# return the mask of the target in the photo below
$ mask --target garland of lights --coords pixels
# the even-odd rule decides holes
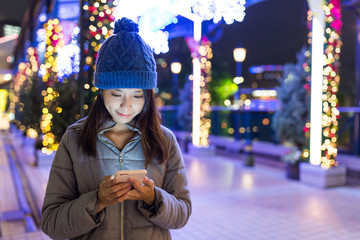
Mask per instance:
[[[23,88],[26,81],[30,81],[26,86],[32,86],[32,77],[38,73],[39,67],[39,63],[38,56],[36,48],[29,47],[27,51],[26,62],[21,62],[18,66],[18,70],[15,76],[15,79],[11,86],[9,93],[10,101],[9,111],[11,115],[15,115],[16,106],[18,106],[19,113],[23,111],[24,104],[21,100],[20,95],[20,90]],[[33,137],[34,133],[33,129],[25,129],[25,126],[18,120],[16,120],[17,124],[22,131],[27,130],[27,134],[29,137]]]
[[[28,79],[29,83],[28,82],[28,87],[30,87],[34,84],[33,80],[34,81],[33,77],[37,75],[39,70],[39,58],[38,53],[36,48],[30,47],[29,47],[27,51],[27,60],[28,62],[26,63],[27,67],[26,71],[28,75]],[[26,132],[27,136],[31,138],[36,138],[38,135],[37,131],[35,129],[31,128],[30,128],[26,130]]]
[[[102,43],[107,38],[113,33],[114,23],[115,17],[113,16],[114,8],[113,0],[85,0],[83,8],[87,13],[89,21],[89,33],[88,44],[85,44],[84,54],[86,55],[84,69],[87,76],[91,79],[92,73],[95,68],[95,63],[97,55]],[[85,91],[91,90],[94,94],[97,90],[96,86],[92,86],[92,80],[87,81],[89,82],[85,82],[84,87]],[[83,108],[86,110],[88,109],[88,105],[84,104]]]
[[[209,146],[209,140],[208,142],[209,133],[211,126],[211,121],[208,117],[211,110],[210,107],[211,96],[207,86],[209,82],[211,82],[212,78],[211,71],[211,64],[210,60],[213,56],[211,46],[211,42],[204,37],[201,42],[201,45],[198,50],[200,56],[201,74],[200,85],[201,89],[200,98],[200,118],[201,116],[200,123],[200,146],[207,147]]]
[[[0,89],[0,119],[2,114],[5,110],[6,110],[7,98],[9,94],[7,90],[3,89]]]
[[[13,116],[15,116],[15,111],[16,105],[20,104],[19,98],[20,92],[20,90],[26,79],[26,73],[27,67],[25,62],[21,62],[18,66],[17,72],[15,75],[14,81],[11,85],[10,87],[9,98],[10,98],[9,113]]]
[[[341,18],[341,13],[340,0],[331,0],[326,2],[324,9],[326,17],[325,18],[325,36],[326,40],[325,45],[325,49],[326,65],[324,66],[323,79],[323,115],[322,119],[323,137],[324,141],[322,147],[322,151],[321,166],[325,168],[333,167],[337,165],[335,159],[337,155],[337,140],[338,118],[340,117],[338,108],[338,100],[336,95],[338,91],[339,87],[340,78],[339,74],[340,62],[339,62],[342,43],[341,39],[340,39],[342,23]]]
[[[86,0],[84,4],[83,9],[89,13],[89,19],[90,23],[89,28],[89,32],[91,37],[89,41],[89,45],[85,52],[86,57],[85,62],[88,67],[94,69],[96,57],[99,50],[102,42],[112,34],[114,26],[113,7],[113,1],[99,0]]]
[[[49,111],[53,101],[59,96],[58,92],[54,88],[54,84],[58,81],[57,74],[58,71],[57,66],[57,54],[62,46],[64,45],[62,30],[62,28],[58,19],[51,19],[43,25],[46,31],[46,35],[45,44],[46,42],[45,63],[41,66],[45,71],[45,73],[42,77],[42,81],[47,85],[47,90],[45,90],[41,93],[44,98],[44,104],[45,106],[42,111],[43,114],[40,125],[41,129],[44,134],[42,143],[44,147],[42,149],[43,153],[51,154],[52,152],[57,150],[58,145],[55,141],[55,137],[51,130],[52,125],[51,120],[52,122],[53,115]],[[57,112],[60,113],[63,109],[57,109]]]
[[[325,15],[325,41],[324,45],[325,49],[324,54],[325,63],[323,71],[323,91],[322,98],[323,102],[322,107],[323,111],[322,116],[322,131],[323,143],[321,147],[322,152],[321,159],[321,166],[324,168],[330,168],[338,165],[338,163],[335,159],[337,155],[337,141],[338,119],[340,116],[338,108],[338,100],[336,95],[339,89],[340,78],[339,74],[340,62],[340,57],[342,42],[340,37],[342,24],[341,17],[341,13],[340,0],[326,0],[323,8]],[[308,13],[308,28],[312,19],[312,14],[310,10]],[[303,131],[308,131],[309,125],[311,124],[307,124]],[[311,33],[308,35],[311,38]],[[311,44],[311,39],[309,41]]]

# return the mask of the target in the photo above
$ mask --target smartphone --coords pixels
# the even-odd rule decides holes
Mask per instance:
[[[119,182],[127,182],[130,177],[136,179],[139,183],[143,183],[145,175],[146,175],[147,171],[144,169],[140,170],[124,170],[116,171],[115,175],[115,179]]]

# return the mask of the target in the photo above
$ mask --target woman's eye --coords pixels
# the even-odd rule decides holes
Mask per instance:
[[[134,97],[139,99],[144,97],[141,95],[140,97],[140,95],[138,96],[134,96]]]
[[[112,96],[117,97],[121,97],[123,95],[112,93]]]

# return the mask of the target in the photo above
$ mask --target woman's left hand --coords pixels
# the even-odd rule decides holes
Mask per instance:
[[[134,189],[129,192],[128,199],[131,200],[141,200],[145,202],[149,206],[153,205],[155,198],[154,185],[155,187],[154,181],[150,179],[146,177],[145,176],[143,184],[141,184],[134,179],[129,177],[129,181],[134,188]]]

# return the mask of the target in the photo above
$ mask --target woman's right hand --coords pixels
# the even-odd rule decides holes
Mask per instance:
[[[97,193],[98,201],[98,207],[97,212],[99,212],[103,209],[109,205],[125,201],[128,197],[131,188],[131,184],[128,182],[124,182],[118,183],[115,181],[115,177],[114,175],[110,175],[104,177],[99,186],[98,195]]]

